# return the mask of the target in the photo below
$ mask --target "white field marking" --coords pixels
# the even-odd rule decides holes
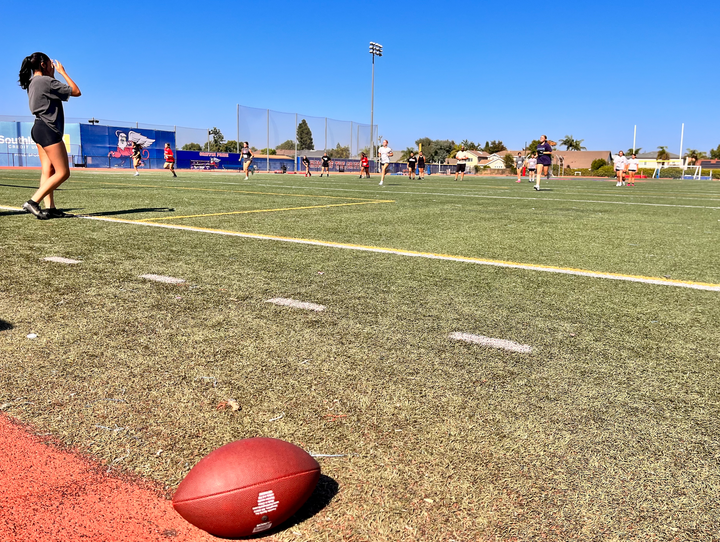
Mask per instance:
[[[476,264],[507,268],[511,268],[555,273],[658,285],[680,287],[711,291],[720,291],[720,284],[698,282],[614,273],[598,272],[581,269],[529,264],[507,261],[491,260],[469,257],[448,255],[370,246],[347,244],[335,242],[247,233],[186,226],[135,221],[103,217],[79,216],[85,219],[178,230],[245,238],[276,241],[378,253],[392,254],[397,255]]]
[[[326,308],[325,306],[308,302],[304,302],[287,298],[273,298],[265,301],[268,303],[272,303],[281,306],[287,306],[301,309],[310,310],[318,312],[324,311]]]
[[[45,257],[47,258],[43,258],[43,260],[51,262],[67,264],[78,264],[82,261],[67,258],[59,257]]]
[[[166,276],[151,274],[146,274],[144,275],[140,275],[140,277],[148,280],[154,281],[171,284],[178,284],[186,282],[184,279],[182,279]]]
[[[497,338],[493,338],[465,333],[457,332],[449,333],[449,338],[456,340],[477,344],[493,348],[506,350],[521,353],[532,353],[532,347],[528,345],[524,345],[516,342]]]

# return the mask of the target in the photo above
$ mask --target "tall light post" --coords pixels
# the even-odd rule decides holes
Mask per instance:
[[[374,159],[374,111],[374,70],[375,56],[382,56],[382,50],[383,46],[374,42],[370,42],[369,51],[372,56],[372,72],[371,95],[371,132],[370,136],[371,144],[371,151],[370,158]]]

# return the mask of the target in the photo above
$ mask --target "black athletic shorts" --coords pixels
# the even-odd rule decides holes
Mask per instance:
[[[457,164],[456,171],[456,173],[465,172],[466,164]]]
[[[31,130],[31,136],[33,140],[43,148],[62,142],[62,134],[59,134],[51,128],[43,121],[37,118]]]

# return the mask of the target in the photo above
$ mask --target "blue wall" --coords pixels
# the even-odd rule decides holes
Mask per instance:
[[[82,153],[86,159],[88,167],[132,168],[132,147],[131,140],[139,139],[147,142],[142,152],[143,167],[153,169],[163,168],[164,162],[164,155],[163,151],[165,143],[170,143],[171,147],[175,148],[175,132],[138,128],[116,127],[80,124],[80,134],[82,145]]]

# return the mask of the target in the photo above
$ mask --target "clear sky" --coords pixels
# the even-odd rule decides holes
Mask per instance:
[[[375,75],[375,122],[393,147],[401,150],[421,137],[479,141],[501,139],[512,150],[544,133],[556,141],[571,134],[590,150],[616,150],[632,147],[633,125],[638,125],[637,146],[648,152],[664,144],[674,153],[679,152],[681,123],[685,123],[684,147],[706,151],[720,144],[720,121],[717,23],[720,19],[720,3],[707,1],[549,2],[510,1],[506,2],[293,2],[282,0],[264,3],[219,1],[133,2],[3,2],[1,6],[0,115],[29,115],[26,96],[16,83],[22,58],[38,49],[61,61],[84,93],[66,107],[66,117],[95,118],[206,128],[219,126],[228,139],[235,139],[235,104],[370,123],[371,56],[367,47],[370,40],[384,45],[384,57],[377,59]]]

